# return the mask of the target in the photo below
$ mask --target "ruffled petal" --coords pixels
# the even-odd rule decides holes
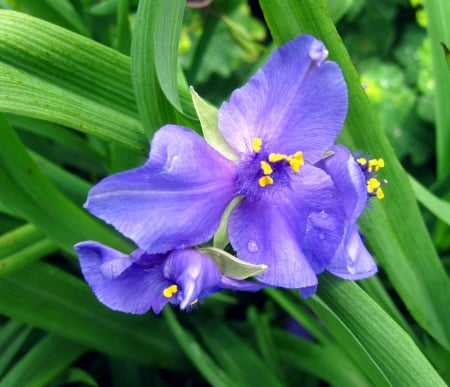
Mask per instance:
[[[253,138],[260,138],[267,144],[270,152],[293,154],[298,151],[302,151],[307,162],[315,164],[332,145],[343,125],[347,110],[348,101],[346,84],[340,69],[335,62],[322,62],[328,53],[322,43],[310,35],[302,35],[280,47],[273,52],[264,66],[241,88],[234,91],[229,102],[224,102],[219,111],[219,127],[228,143],[241,154],[252,152]]]
[[[161,256],[154,257],[145,256],[143,267],[134,257],[130,258],[118,251],[96,242],[83,242],[75,245],[83,275],[99,301],[111,309],[132,314],[142,314],[152,309],[158,314],[168,301],[163,295],[163,290],[171,284],[163,276],[160,265],[154,265],[161,262]],[[121,268],[129,266],[113,279],[105,276],[102,270],[102,264],[123,260],[127,263],[123,264],[118,262],[114,265]]]
[[[367,190],[365,177],[350,151],[342,145],[338,145],[333,148],[334,154],[320,161],[317,165],[329,174],[333,181],[338,191],[344,207],[347,219],[354,222],[361,214],[365,208],[367,203]]]
[[[269,267],[267,271],[257,276],[260,281],[271,286],[277,286],[289,288],[298,288],[317,284],[317,278],[302,250],[298,239],[299,231],[295,221],[295,216],[292,216],[292,204],[287,201],[276,206],[268,197],[264,197],[254,202],[243,199],[232,212],[229,219],[229,232],[230,242],[240,258],[253,264],[265,264]]]
[[[150,253],[163,253],[173,249],[200,244],[210,239],[218,227],[223,212],[233,196],[235,189],[236,164],[222,156],[212,148],[195,132],[179,126],[167,125],[156,133],[153,140],[149,159],[145,165],[139,168],[107,177],[91,189],[85,207],[94,215],[113,225],[120,232],[131,239],[142,249]]]
[[[345,241],[340,248],[327,269],[329,271],[333,274],[344,279],[351,280],[359,280],[374,275],[377,271],[377,266],[371,255],[367,250],[362,241],[356,225],[351,229],[347,233]]]
[[[218,285],[221,279],[221,274],[215,263],[208,257],[195,250],[190,249],[174,251],[170,253],[166,262],[165,262],[163,270],[165,277],[171,280],[181,288],[177,296],[178,301],[181,309],[184,309],[191,304],[209,293],[211,289]]]

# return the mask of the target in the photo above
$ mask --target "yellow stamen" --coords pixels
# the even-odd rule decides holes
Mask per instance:
[[[258,183],[261,187],[265,187],[273,184],[273,179],[269,176],[265,175],[267,176],[261,176],[263,177],[259,178]]]
[[[357,163],[363,166],[366,165],[367,161],[367,159],[365,158],[359,158],[355,161],[357,161]]]
[[[379,188],[381,184],[379,180],[375,178],[370,178],[367,182],[367,189],[369,193],[372,193]]]
[[[283,154],[277,153],[270,153],[268,159],[271,162],[277,162],[282,160],[286,160],[287,158],[287,156]]]
[[[302,152],[298,151],[293,155],[288,157],[288,160],[291,168],[295,173],[299,173],[300,167],[304,165],[303,154]]]
[[[190,305],[196,305],[194,304],[198,303],[198,299],[196,299],[189,304]]]
[[[381,200],[382,199],[384,198],[384,193],[382,189],[383,188],[378,188],[376,191],[376,197]]]
[[[253,141],[252,147],[254,152],[257,153],[259,153],[261,151],[262,145],[262,139],[260,138],[255,138]]]
[[[164,289],[163,292],[164,297],[169,298],[173,297],[172,296],[178,292],[178,286],[175,284]]]
[[[271,165],[267,162],[265,161],[261,161],[260,164],[264,174],[267,175],[268,175],[272,174],[273,170]]]
[[[384,166],[384,160],[382,159],[372,159],[367,163],[369,164],[368,169],[369,173],[370,171],[371,173],[374,168],[377,173],[381,168],[385,167]]]

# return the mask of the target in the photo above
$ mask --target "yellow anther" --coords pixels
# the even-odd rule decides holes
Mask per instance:
[[[288,157],[287,159],[289,162],[291,168],[295,173],[299,173],[300,168],[303,164],[304,166],[303,153],[299,151],[293,155]]]
[[[260,178],[259,177],[258,183],[260,186],[261,187],[265,187],[269,185],[272,185],[274,181],[273,180],[270,176],[265,175]]]
[[[368,161],[368,171],[371,172],[374,168],[377,173],[381,168],[385,167],[384,166],[384,160],[382,159],[372,159]]]
[[[379,180],[375,178],[370,178],[367,182],[367,189],[368,193],[372,193],[376,190],[381,186],[381,184]]]
[[[169,298],[173,297],[172,296],[178,292],[178,286],[175,284],[164,289],[163,292],[164,297]]]
[[[266,161],[262,161],[260,162],[261,168],[262,170],[265,175],[269,175],[272,174],[273,170],[271,165],[267,162]]]
[[[287,156],[283,154],[277,153],[270,153],[268,159],[271,162],[277,162],[282,160],[286,160],[287,158]]]
[[[254,152],[257,153],[259,153],[261,151],[262,143],[262,139],[260,138],[255,138],[253,141],[252,147]]]
[[[367,161],[367,159],[365,158],[359,158],[355,161],[357,161],[357,163],[363,166],[366,165]]]
[[[384,193],[382,189],[383,188],[378,188],[376,191],[376,197],[381,200],[382,199],[384,198]]]
[[[299,173],[300,167],[300,166],[304,164],[302,163],[298,160],[299,159],[293,158],[289,160],[289,163],[291,168],[295,173]]]
[[[194,304],[198,303],[198,299],[196,299],[189,304],[190,305],[196,305]]]

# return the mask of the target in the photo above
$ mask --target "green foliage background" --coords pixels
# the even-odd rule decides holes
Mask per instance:
[[[42,0],[4,0],[0,2],[0,274],[0,386],[122,385],[307,386],[438,386],[450,383],[450,286],[448,274],[450,259],[450,110],[447,106],[450,93],[450,62],[440,43],[450,46],[450,3],[446,0],[411,1],[403,0],[259,0],[215,0],[205,8],[192,8],[182,0]],[[352,149],[385,159],[386,198],[367,210],[360,223],[369,246],[381,268],[378,276],[356,283],[321,274],[318,294],[304,301],[294,292],[272,289],[254,294],[225,293],[209,297],[197,310],[185,314],[167,307],[161,315],[132,316],[110,311],[98,302],[82,278],[72,246],[81,240],[97,240],[128,252],[133,248],[128,241],[82,210],[88,189],[106,175],[141,164],[146,157],[152,134],[165,123],[177,123],[201,131],[188,86],[192,85],[201,96],[217,106],[250,77],[274,47],[302,33],[311,33],[326,42],[331,58],[341,65],[349,87],[350,109],[340,140]]]

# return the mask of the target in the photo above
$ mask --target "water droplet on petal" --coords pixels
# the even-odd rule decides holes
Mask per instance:
[[[249,240],[248,245],[247,243],[247,248],[249,252],[253,253],[257,252],[259,248],[255,240]]]

